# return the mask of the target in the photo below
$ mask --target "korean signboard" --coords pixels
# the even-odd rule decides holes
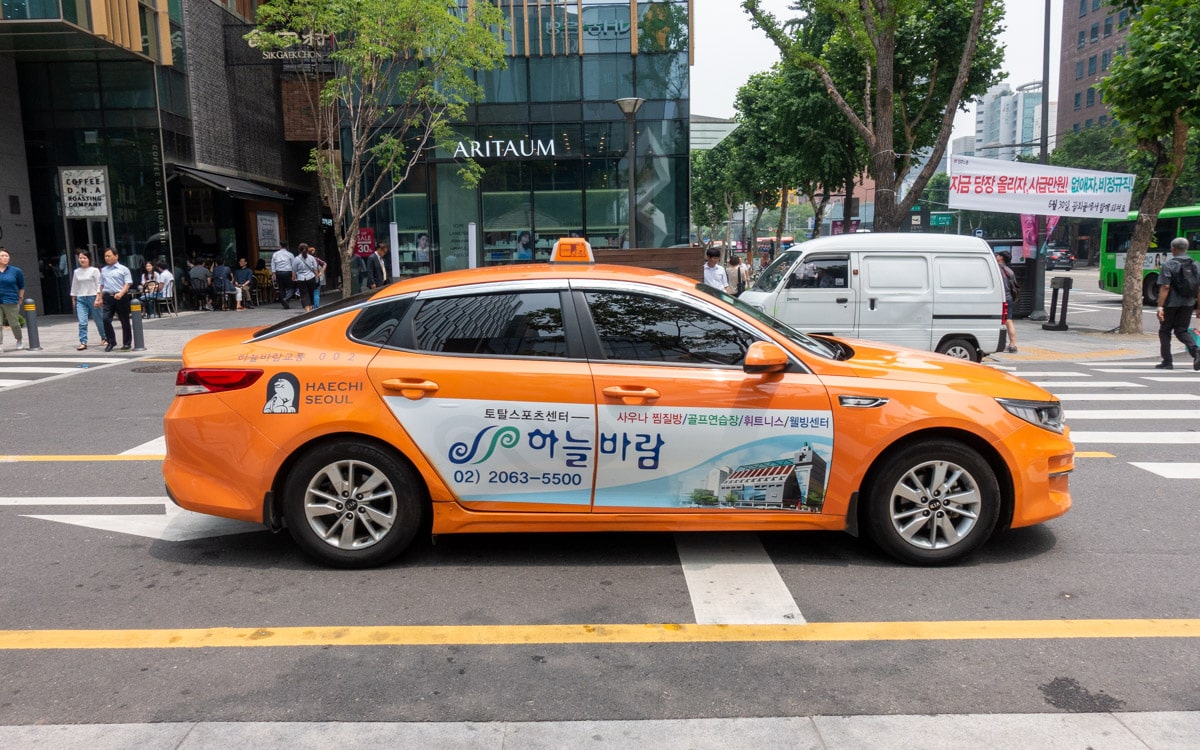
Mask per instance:
[[[955,155],[950,158],[951,181],[949,203],[950,208],[1026,214],[1105,218],[1124,218],[1129,211],[1135,175],[1074,169]]]
[[[59,172],[64,214],[65,218],[104,218],[109,216],[109,206],[107,172],[107,167],[86,167],[82,168],[62,168]]]

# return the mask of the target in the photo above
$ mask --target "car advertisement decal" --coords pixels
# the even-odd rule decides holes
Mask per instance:
[[[571,404],[438,398],[413,400],[398,395],[384,398],[391,410],[455,494],[463,501],[485,501],[590,505],[594,462],[595,420],[591,404]]]
[[[832,414],[827,411],[802,411],[600,406],[599,468],[595,503],[596,507],[695,508],[820,512],[823,505],[832,454],[833,436]]]
[[[393,395],[384,400],[452,490],[463,501],[482,501],[590,505],[592,474],[599,467],[597,507],[696,508],[821,512],[832,454],[833,417],[829,411],[802,411],[601,406],[599,434],[590,404],[555,404],[463,399],[410,399]]]

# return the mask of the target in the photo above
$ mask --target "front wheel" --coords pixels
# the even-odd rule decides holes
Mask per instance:
[[[956,561],[978,548],[991,534],[999,517],[1000,493],[995,474],[990,465],[974,450],[951,440],[933,440],[909,446],[885,461],[868,490],[866,527],[870,536],[885,552],[906,563],[918,565],[939,565]]]
[[[283,488],[283,509],[290,534],[305,553],[330,566],[345,568],[365,568],[380,565],[394,559],[410,544],[420,527],[424,505],[424,494],[411,469],[394,455],[366,442],[348,441],[318,446],[302,456],[291,469]]]
[[[962,338],[950,338],[940,343],[936,351],[939,353],[955,358],[968,360],[977,362],[981,359],[978,348],[969,341]]]

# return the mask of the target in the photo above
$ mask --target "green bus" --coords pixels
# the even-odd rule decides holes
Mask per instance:
[[[1169,247],[1171,240],[1177,237],[1186,237],[1191,243],[1189,255],[1200,262],[1200,205],[1166,208],[1160,211],[1153,238],[1144,258],[1143,267],[1142,295],[1145,305],[1157,305],[1159,269],[1163,260],[1171,256]],[[1130,245],[1138,214],[1135,210],[1122,219],[1104,219],[1101,224],[1099,266],[1099,285],[1102,290],[1119,294],[1123,294],[1124,274],[1126,254]]]

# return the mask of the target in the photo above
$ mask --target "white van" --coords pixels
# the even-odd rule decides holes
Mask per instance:
[[[947,235],[858,233],[813,239],[781,253],[739,299],[804,332],[864,339],[932,351],[975,361],[1006,346],[1006,333],[1003,323],[1006,312],[1001,275],[990,247],[979,238]]]

